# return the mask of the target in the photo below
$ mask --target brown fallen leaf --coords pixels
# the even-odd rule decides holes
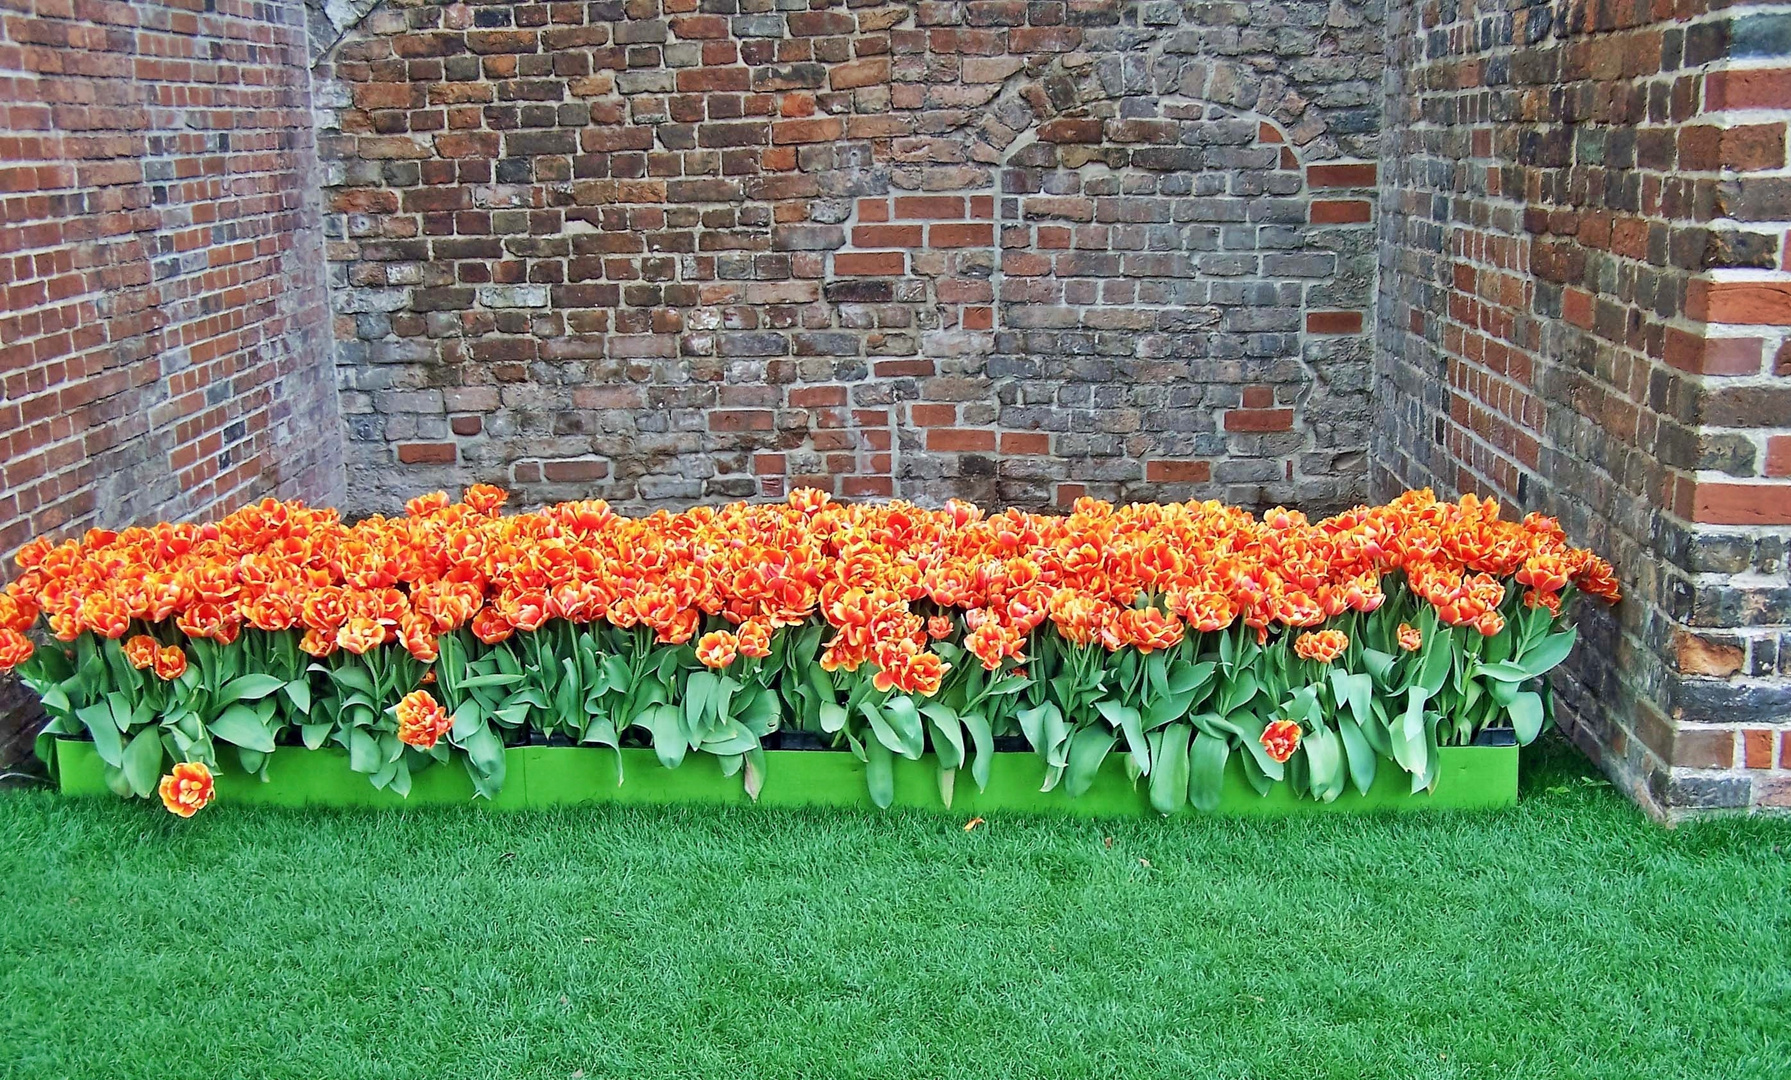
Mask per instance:
[[[964,825],[964,831],[967,833],[973,830],[977,827],[986,823],[984,818],[979,816],[972,819]]]

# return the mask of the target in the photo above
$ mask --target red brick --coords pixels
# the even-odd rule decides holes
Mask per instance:
[[[1363,327],[1363,314],[1358,311],[1313,311],[1306,314],[1306,331],[1318,334],[1359,334]]]
[[[867,253],[838,253],[833,256],[833,268],[836,273],[845,276],[893,276],[905,274],[906,258],[902,252],[871,252]]]
[[[1709,524],[1762,526],[1778,526],[1791,525],[1791,484],[1727,483],[1700,481],[1695,484],[1691,517],[1694,521]]]
[[[992,329],[993,321],[993,309],[988,307],[975,307],[963,309],[961,325],[965,330],[987,330]]]
[[[1785,127],[1783,123],[1734,126],[1723,131],[1721,152],[1722,164],[1737,171],[1761,171],[1782,168],[1786,162]]]
[[[1688,317],[1712,323],[1752,325],[1791,326],[1791,282],[1775,280],[1738,280],[1712,281],[1694,279],[1688,286],[1686,308]]]
[[[1275,401],[1275,391],[1273,387],[1267,386],[1246,386],[1243,391],[1243,403],[1246,408],[1253,409],[1260,409],[1273,408]]]
[[[780,453],[756,453],[753,459],[755,474],[760,476],[781,475],[787,471],[786,456]]]
[[[609,474],[609,465],[607,461],[589,458],[550,460],[541,462],[544,479],[550,482],[569,483],[591,482],[606,478]]]
[[[1683,126],[1678,133],[1678,165],[1682,171],[1715,171],[1720,167],[1723,155],[1723,129],[1715,124]]]
[[[768,410],[740,409],[736,410],[711,410],[708,414],[708,426],[711,431],[721,432],[769,431],[774,429],[774,413]]]
[[[1674,367],[1693,373],[1726,376],[1754,375],[1760,372],[1763,359],[1763,340],[1759,338],[1706,338],[1701,335],[1670,327],[1666,330],[1664,358]]]
[[[1791,69],[1752,69],[1711,72],[1705,79],[1705,108],[1709,111],[1734,110],[1756,108],[1791,109]]]
[[[531,30],[473,30],[466,33],[465,40],[468,51],[479,54],[516,54],[537,52],[539,39],[538,34]]]
[[[677,90],[682,93],[724,92],[743,92],[749,89],[750,73],[747,68],[738,66],[689,68],[676,72]]]
[[[726,17],[719,15],[680,15],[670,19],[670,29],[681,40],[695,40],[726,39],[729,35],[729,24]]]
[[[1288,431],[1293,429],[1293,409],[1228,409],[1224,416],[1224,426],[1226,431],[1255,432]]]
[[[954,427],[957,421],[957,410],[955,405],[945,404],[927,404],[917,403],[910,406],[910,419],[914,425],[922,427]]]
[[[1738,646],[1717,641],[1680,629],[1674,636],[1674,650],[1677,670],[1684,674],[1720,678],[1726,678],[1739,672],[1746,662],[1745,652]]]
[[[1583,329],[1590,329],[1594,323],[1594,306],[1591,294],[1583,290],[1570,288],[1564,291],[1563,300],[1563,318],[1570,323]]]
[[[921,359],[904,359],[902,360],[879,360],[872,362],[873,374],[880,378],[917,377],[927,377],[936,374],[934,361]]]
[[[1744,764],[1747,769],[1768,769],[1772,768],[1775,733],[1772,729],[1748,729],[1743,732]]]
[[[957,196],[897,196],[894,201],[894,214],[896,220],[930,219],[958,219],[966,216],[965,199]]]
[[[845,121],[839,117],[821,117],[823,118],[782,121],[771,124],[772,142],[779,144],[795,144],[836,141],[845,135]]]
[[[966,224],[941,224],[929,226],[929,244],[935,248],[985,247],[993,244],[993,225],[986,223],[970,223]]]
[[[1037,132],[1040,141],[1052,143],[1077,143],[1098,144],[1103,140],[1103,123],[1100,119],[1059,117],[1039,125]]]
[[[1208,483],[1211,479],[1211,463],[1203,460],[1168,460],[1158,459],[1147,461],[1145,475],[1147,481],[1159,483]]]
[[[1673,736],[1670,764],[1678,767],[1695,768],[1731,768],[1735,763],[1735,732],[1731,730],[1692,729],[1679,731]]]
[[[410,443],[397,445],[397,459],[402,464],[453,464],[457,458],[455,445],[451,443]]]
[[[999,451],[1004,454],[1025,455],[1048,455],[1050,451],[1050,435],[1044,432],[1003,432],[999,439]]]
[[[923,227],[919,225],[859,225],[852,229],[852,244],[857,247],[903,248],[924,246]]]
[[[928,431],[927,450],[947,452],[993,452],[996,448],[996,435],[992,431],[972,429],[947,429],[939,428]]]
[[[859,88],[887,83],[890,76],[890,65],[888,57],[875,57],[836,65],[828,73],[830,87],[835,90],[842,90]]]
[[[1308,184],[1315,188],[1347,188],[1374,187],[1377,182],[1377,166],[1372,163],[1358,163],[1338,164],[1311,164],[1306,171]]]
[[[894,490],[893,479],[887,476],[846,476],[841,479],[841,493],[848,497],[887,497],[893,495]]]
[[[847,404],[847,392],[844,386],[809,386],[790,389],[788,397],[789,405],[794,408],[818,408],[843,406]]]
[[[479,415],[453,416],[450,421],[450,427],[454,434],[461,436],[474,436],[481,433],[484,419]]]
[[[1365,200],[1328,200],[1318,199],[1310,203],[1309,220],[1316,224],[1347,224],[1368,222],[1371,218],[1371,204]]]
[[[1791,435],[1774,435],[1767,438],[1767,451],[1763,473],[1767,477],[1784,477],[1791,476]]]

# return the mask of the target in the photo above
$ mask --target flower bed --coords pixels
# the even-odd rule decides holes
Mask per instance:
[[[1501,520],[1494,502],[1441,503],[1425,491],[1314,523],[1286,509],[1256,517],[1215,503],[1115,506],[1083,499],[1067,517],[904,505],[842,505],[809,491],[776,505],[734,505],[626,519],[598,500],[504,516],[502,491],[476,485],[456,504],[440,493],[411,501],[407,517],[343,524],[334,512],[268,500],[214,523],[92,532],[79,541],[28,544],[0,603],[0,666],[16,668],[53,717],[39,750],[54,762],[56,737],[88,737],[106,787],[189,814],[211,801],[225,754],[246,773],[271,780],[296,747],[332,747],[375,788],[407,796],[424,775],[458,760],[470,795],[503,798],[517,746],[534,738],[609,749],[625,786],[639,775],[625,763],[634,747],[674,770],[691,754],[714,760],[706,781],[757,799],[789,757],[766,750],[774,732],[808,733],[852,754],[871,804],[889,806],[924,754],[940,801],[991,789],[997,738],[1024,738],[1042,792],[1082,799],[1114,777],[1157,811],[1220,808],[1231,776],[1261,797],[1338,800],[1347,789],[1435,790],[1450,754],[1488,728],[1508,727],[1526,744],[1552,717],[1546,673],[1566,657],[1575,639],[1561,612],[1573,591],[1616,600],[1609,564],[1567,543],[1552,519]],[[33,643],[40,622],[55,642]]]

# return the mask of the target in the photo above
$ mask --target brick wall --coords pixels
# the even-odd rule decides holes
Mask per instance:
[[[480,480],[508,483],[532,501],[593,494],[627,505],[776,494],[801,483],[849,494],[1052,506],[1086,493],[1118,498],[1224,497],[1251,506],[1291,500],[1322,510],[1365,495],[1380,39],[1377,4],[1319,0],[1266,5],[1080,0],[933,2],[685,0],[454,4],[399,0],[377,9],[324,55],[317,69],[339,371],[348,428],[351,507],[382,510],[415,489]]]
[[[303,8],[299,3],[200,0],[124,3],[95,0],[10,0],[0,7],[0,518],[0,552],[7,556],[30,537],[197,514],[270,493],[334,500],[342,496],[339,421],[329,365],[328,316],[323,285]]]
[[[1379,397],[1374,450],[1377,494],[1415,483],[1497,494],[1515,508],[1558,514],[1573,537],[1611,555],[1629,595],[1615,613],[1584,611],[1585,643],[1560,681],[1573,736],[1643,803],[1668,814],[1701,807],[1791,806],[1791,597],[1785,562],[1791,523],[1791,381],[1791,276],[1786,273],[1791,184],[1786,168],[1786,116],[1791,107],[1791,9],[1783,5],[1706,8],[1702,1],[1601,4],[1397,3],[1389,8],[1379,296]]]
[[[1639,801],[1667,815],[1702,807],[1791,806],[1791,327],[1790,4],[1293,1],[1276,5],[1165,0],[599,0],[577,3],[290,0],[264,4],[7,0],[0,7],[0,479],[0,551],[31,535],[198,513],[272,491],[381,511],[428,487],[500,481],[532,501],[599,494],[627,507],[778,494],[803,483],[845,494],[1049,506],[1080,496],[1295,503],[1318,512],[1412,484],[1496,494],[1518,511],[1541,508],[1616,561],[1630,598],[1614,612],[1584,611],[1586,643],[1559,684],[1568,729]]]

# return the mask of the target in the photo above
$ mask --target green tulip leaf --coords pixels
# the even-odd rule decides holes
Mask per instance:
[[[1542,730],[1544,719],[1543,703],[1539,694],[1532,692],[1522,692],[1514,696],[1506,708],[1514,730],[1516,738],[1520,745],[1529,745]]]
[[[888,809],[894,802],[893,754],[879,739],[874,738],[865,741],[867,783],[873,803],[881,809]]]
[[[232,680],[220,689],[215,704],[226,705],[237,701],[258,700],[283,688],[287,685],[286,681],[267,674],[252,673],[243,675]]]
[[[151,727],[140,731],[130,742],[122,753],[122,770],[131,790],[137,797],[148,798],[156,792],[161,772],[163,752],[159,729]]]
[[[971,774],[979,790],[986,790],[989,781],[993,755],[993,738],[988,718],[978,713],[971,712],[960,715],[959,720],[970,734],[974,749],[971,764]]]
[[[1341,716],[1338,721],[1338,732],[1344,748],[1350,778],[1359,792],[1366,794],[1374,782],[1377,766],[1377,758],[1361,726],[1353,719]]]
[[[266,723],[247,705],[235,704],[207,724],[207,728],[214,738],[220,738],[241,747],[270,754],[275,748],[273,736]]]
[[[1064,779],[1065,792],[1072,798],[1085,794],[1091,787],[1105,758],[1117,740],[1114,733],[1091,725],[1077,729],[1071,737]]]
[[[1152,764],[1149,776],[1149,797],[1151,805],[1163,814],[1170,814],[1182,808],[1187,802],[1189,791],[1189,752],[1192,729],[1189,724],[1177,723],[1152,733],[1148,736],[1152,751]]]
[[[1230,754],[1230,744],[1226,738],[1197,732],[1193,739],[1190,753],[1188,797],[1195,809],[1205,812],[1216,810],[1221,800],[1225,767]]]

